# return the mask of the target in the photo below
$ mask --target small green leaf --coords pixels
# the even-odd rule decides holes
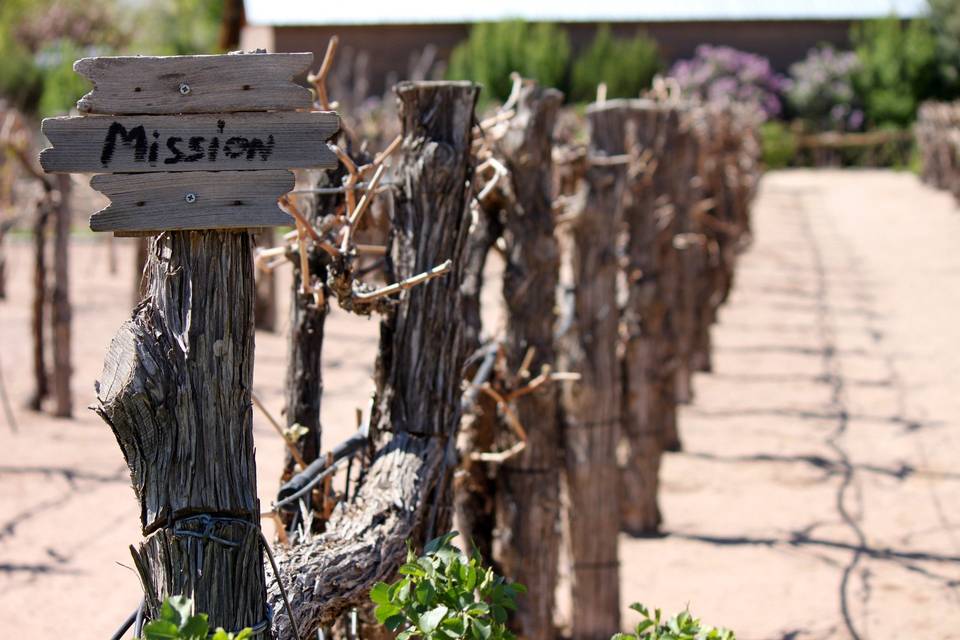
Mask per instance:
[[[448,612],[448,608],[444,605],[440,605],[420,615],[418,625],[420,630],[427,634],[432,633],[439,625]]]
[[[231,635],[226,632],[222,627],[218,627],[212,636],[212,640],[231,640]]]
[[[387,618],[383,623],[389,631],[395,632],[399,630],[403,625],[406,621],[406,619],[403,615],[398,613]]]
[[[162,619],[158,619],[147,623],[143,629],[145,640],[162,640],[179,638],[179,627],[170,620]]]
[[[180,629],[181,636],[186,639],[191,639],[206,640],[209,629],[207,614],[200,614],[189,617]]]
[[[377,582],[371,590],[370,593],[370,600],[376,604],[382,605],[391,603],[389,595],[390,585],[383,582]]]
[[[422,577],[426,575],[424,569],[415,562],[406,562],[399,568],[398,572],[403,575]]]
[[[383,624],[391,617],[401,613],[401,609],[388,602],[376,606],[374,612],[375,617],[379,623]]]
[[[253,632],[251,628],[245,628],[235,635],[234,640],[247,640],[253,637]]]

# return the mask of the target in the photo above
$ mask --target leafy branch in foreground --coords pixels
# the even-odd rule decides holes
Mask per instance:
[[[378,582],[370,592],[371,600],[376,604],[375,613],[377,620],[393,632],[399,632],[396,640],[406,640],[419,636],[429,640],[512,640],[513,636],[506,627],[509,610],[516,610],[516,596],[527,591],[521,584],[511,583],[484,566],[478,552],[468,556],[451,544],[458,532],[452,532],[428,542],[419,558],[412,550],[408,551],[407,561],[398,569],[401,577],[392,584]]]
[[[635,603],[629,607],[639,613],[644,617],[636,626],[634,632],[629,634],[619,633],[614,635],[610,640],[736,640],[735,634],[731,630],[703,625],[699,619],[693,617],[688,610],[674,616],[663,622],[661,609],[657,609],[652,613],[643,604]]]
[[[170,596],[164,602],[161,608],[160,617],[147,623],[144,627],[142,640],[207,640],[208,636],[213,640],[246,640],[253,637],[252,630],[247,628],[235,634],[226,632],[223,628],[219,628],[210,636],[208,617],[206,613],[192,614],[193,604],[191,599],[184,596]]]

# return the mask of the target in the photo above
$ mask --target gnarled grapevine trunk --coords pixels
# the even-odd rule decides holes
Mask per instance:
[[[254,356],[252,239],[248,232],[199,231],[195,232],[165,232],[153,240],[148,258],[146,296],[131,320],[123,325],[111,343],[97,388],[99,413],[112,429],[130,469],[134,490],[140,503],[142,530],[149,538],[131,550],[144,588],[148,615],[157,616],[163,597],[179,593],[192,597],[198,610],[209,614],[212,626],[233,630],[262,623],[267,617],[265,581],[260,541],[250,394]]]
[[[499,210],[493,211],[478,206],[465,249],[463,278],[461,287],[465,354],[472,357],[465,375],[466,380],[472,380],[483,360],[479,352],[482,346],[481,296],[484,280],[484,272],[489,252],[502,233],[502,224],[499,218]],[[457,525],[465,540],[469,540],[488,563],[493,557],[493,538],[495,526],[495,507],[496,481],[486,463],[468,456],[463,461],[455,476],[454,499]],[[478,394],[462,418],[459,448],[467,452],[480,452],[493,450],[496,441],[497,415],[496,402],[487,394]]]
[[[407,539],[417,542],[446,530],[451,510],[450,475],[456,464],[455,439],[460,420],[460,404],[464,343],[460,297],[465,244],[470,220],[468,205],[471,173],[470,144],[478,87],[470,83],[426,82],[398,85],[404,139],[397,174],[399,189],[388,258],[388,277],[401,279],[424,271],[450,258],[454,268],[442,278],[404,292],[381,327],[381,342],[376,375],[377,391],[371,425],[384,440],[352,500],[337,507],[324,533],[283,552],[277,560],[304,638],[350,606],[363,600],[375,581],[392,577],[405,554]],[[283,613],[276,614],[276,635],[284,640],[292,637],[289,618]],[[269,589],[269,600],[275,611],[282,612],[282,599],[275,578]]]
[[[586,173],[588,191],[584,208],[572,223],[570,263],[574,296],[569,326],[560,338],[559,366],[582,376],[576,384],[565,385],[562,394],[567,488],[570,503],[568,520],[573,583],[572,600],[575,604],[572,627],[573,640],[600,640],[619,630],[619,567],[617,541],[619,522],[617,448],[621,420],[619,363],[617,359],[618,317],[616,296],[617,264],[615,242],[623,182],[622,167],[593,164]],[[622,141],[623,127],[610,128],[594,106],[587,112],[591,127],[590,154],[611,155],[613,140]]]
[[[69,296],[69,241],[71,221],[70,197],[71,185],[69,175],[60,174],[56,178],[58,200],[54,208],[55,216],[54,261],[54,277],[51,289],[51,312],[53,363],[52,388],[55,407],[54,415],[60,417],[72,417],[72,396],[71,385],[72,371],[71,308]]]
[[[33,298],[31,308],[31,326],[34,391],[28,403],[28,407],[38,412],[49,393],[49,380],[45,349],[45,313],[48,298],[46,280],[46,234],[52,208],[49,192],[38,199],[33,227],[34,260],[33,279]]]
[[[554,233],[552,202],[552,133],[563,94],[528,83],[521,90],[516,114],[499,146],[510,172],[510,186],[514,197],[504,214],[506,261],[503,284],[507,323],[504,347],[509,371],[519,370],[529,349],[534,353],[527,367],[534,377],[545,367],[555,369],[554,327],[560,251]],[[555,638],[554,597],[560,541],[559,526],[559,471],[561,467],[560,431],[557,390],[549,383],[512,401],[514,412],[527,433],[526,449],[497,468],[499,484],[496,495],[499,552],[496,557],[505,575],[527,586],[529,592],[520,602],[514,621],[517,632],[529,640]]]

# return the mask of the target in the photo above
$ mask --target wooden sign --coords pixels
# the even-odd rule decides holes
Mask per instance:
[[[278,208],[276,199],[292,189],[295,181],[288,168],[335,168],[337,160],[325,142],[338,131],[339,119],[335,113],[302,111],[311,105],[310,93],[291,79],[310,65],[313,54],[256,54],[199,56],[87,58],[76,62],[73,68],[94,82],[94,89],[79,101],[78,110],[89,115],[45,119],[41,128],[53,146],[41,152],[40,163],[48,173],[96,173],[90,185],[110,198],[111,205],[91,216],[91,229],[122,234],[194,229],[240,229],[293,224],[293,220]]]
[[[312,104],[311,91],[294,83],[291,78],[307,71],[313,60],[312,53],[264,54],[245,54],[148,57],[143,56],[86,58],[75,62],[74,70],[94,83],[94,89],[78,101],[77,108],[83,114],[144,114],[203,113],[282,110],[309,110]]]
[[[289,169],[335,165],[336,159],[325,143],[339,128],[336,114],[324,112],[309,113],[281,112],[167,116],[89,116],[50,118],[43,120],[42,131],[54,146],[41,152],[40,163],[48,173],[75,173]]]

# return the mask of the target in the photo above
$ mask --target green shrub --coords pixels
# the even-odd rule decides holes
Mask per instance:
[[[936,38],[936,42],[938,65],[938,72],[945,89],[955,97],[960,90],[960,3],[956,0],[927,0],[929,22]]]
[[[192,612],[193,604],[191,600],[184,596],[171,596],[166,599],[161,608],[160,617],[147,623],[144,627],[142,640],[207,640],[209,636],[211,640],[246,640],[253,637],[252,629],[247,628],[235,634],[227,632],[221,628],[217,628],[212,634],[209,629],[207,613],[196,614]]]
[[[940,95],[943,89],[938,70],[935,38],[928,21],[923,19],[912,20],[905,26],[898,18],[892,17],[866,21],[852,26],[851,36],[861,67],[854,76],[855,85],[863,101],[868,123],[875,127],[889,126],[906,127],[914,120],[917,107],[921,101]]]
[[[795,136],[784,122],[771,120],[762,124],[760,129],[761,137],[762,160],[767,169],[774,169],[787,167],[794,162],[797,150],[797,144]]]
[[[594,100],[597,86],[601,81],[607,84],[607,96],[611,98],[626,97],[637,97],[642,90],[649,87],[654,76],[663,66],[656,42],[642,33],[630,39],[614,38],[608,25],[604,25],[599,28],[590,46],[578,57],[573,66],[571,84],[571,96],[573,100],[588,102]]]
[[[563,87],[570,56],[569,38],[564,30],[550,23],[528,23],[518,20],[510,21],[477,23],[471,29],[468,39],[457,46],[452,52],[448,69],[448,78],[456,80],[471,80],[484,86],[486,98],[506,100],[512,87],[510,73],[516,71],[525,77],[535,79],[545,86]]]
[[[420,558],[410,549],[406,562],[398,569],[401,577],[392,584],[378,582],[371,591],[370,598],[376,604],[375,615],[378,621],[397,635],[397,640],[405,640],[420,636],[429,640],[511,640],[513,636],[506,627],[508,610],[514,610],[517,596],[526,591],[522,585],[508,582],[483,565],[477,552],[468,557],[450,543],[458,533],[452,532],[427,543]]]
[[[630,608],[640,613],[644,617],[636,626],[634,632],[629,634],[617,633],[610,640],[736,640],[735,634],[728,629],[711,627],[702,624],[700,620],[695,618],[687,610],[662,622],[662,612],[658,609],[651,613],[643,604],[633,603]]]

